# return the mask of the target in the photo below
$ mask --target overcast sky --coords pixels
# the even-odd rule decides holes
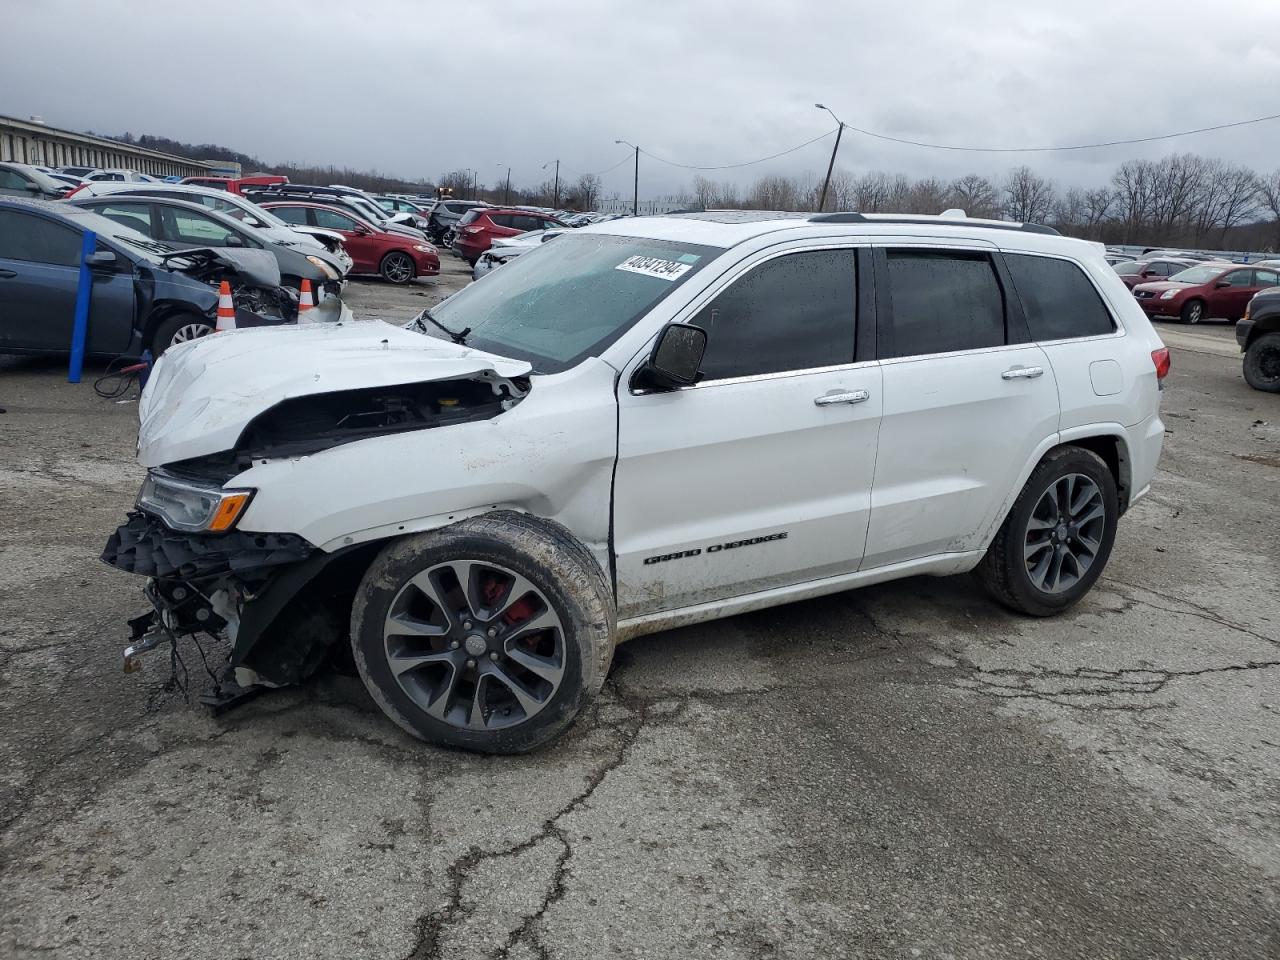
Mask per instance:
[[[6,6],[0,38],[0,113],[98,133],[152,133],[192,142],[214,142],[274,161],[333,163],[428,179],[461,166],[478,169],[481,182],[497,182],[511,163],[513,183],[535,185],[545,162],[560,158],[564,177],[603,171],[627,156],[624,138],[663,158],[694,164],[732,164],[781,151],[835,127],[813,102],[823,101],[848,123],[898,137],[981,147],[1061,145],[1159,134],[1280,112],[1280,3],[1273,0],[845,0],[839,3],[766,0],[505,0],[442,2],[386,0],[218,0],[199,9],[183,2],[45,0]],[[1160,143],[1058,154],[965,154],[895,145],[846,132],[838,165],[855,173],[876,169],[947,178],[970,172],[997,174],[1023,161],[1068,184],[1095,185],[1127,158],[1190,150],[1270,170],[1280,165],[1280,121]],[[821,178],[833,142],[829,138],[778,160],[706,176],[746,183],[766,172]],[[690,182],[695,173],[641,157],[641,198],[664,194]],[[606,193],[631,194],[630,162],[603,174]]]

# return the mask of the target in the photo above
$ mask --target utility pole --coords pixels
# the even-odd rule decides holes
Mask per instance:
[[[843,130],[846,126],[831,110],[820,103],[816,103],[814,107],[827,111],[838,124],[837,136],[832,152],[821,193],[818,212],[823,212],[835,161],[840,144]]]
[[[555,178],[553,194],[553,209],[559,209],[559,174],[560,162],[557,158],[556,160],[548,162],[542,165],[541,169],[545,171],[546,167],[554,163],[555,167]]]
[[[473,194],[472,199],[473,201],[478,200],[478,170],[474,169],[472,170],[473,176]]]
[[[624,144],[631,147],[635,150],[635,165],[634,182],[633,205],[633,216],[638,216],[638,168],[640,151],[639,147],[624,140],[615,140],[615,144]]]
[[[504,205],[509,205],[511,169],[509,166],[507,169],[506,183],[504,193]]]

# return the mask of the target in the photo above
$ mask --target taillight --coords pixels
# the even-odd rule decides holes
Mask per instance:
[[[82,183],[79,185],[74,187],[70,192],[65,195],[64,199],[69,199],[81,191],[86,189],[87,185],[88,184]]]
[[[1158,382],[1163,381],[1170,371],[1171,362],[1168,347],[1163,347],[1151,352],[1151,356],[1155,369]]]
[[[481,232],[483,228],[478,226],[470,226],[463,228],[463,232],[470,234],[476,234]]]

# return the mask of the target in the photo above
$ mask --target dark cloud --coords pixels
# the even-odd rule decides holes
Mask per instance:
[[[849,123],[912,139],[995,146],[1068,144],[1163,133],[1275,112],[1280,95],[1280,5],[1251,0],[1162,0],[1154,17],[1149,4],[1097,0],[1028,3],[1024,0],[780,3],[770,0],[496,2],[278,2],[227,0],[199,9],[171,1],[111,3],[47,2],[7,9],[0,41],[0,113],[43,116],[50,124],[107,133],[150,132],[192,141],[221,143],[272,160],[331,162],[431,178],[448,169],[474,167],[491,184],[512,163],[514,182],[537,183],[543,163],[559,157],[567,175],[605,169],[626,155],[613,141],[623,137],[662,157],[700,164],[732,163],[776,152],[820,134],[831,122],[812,103],[824,101]],[[870,168],[946,177],[968,172],[997,173],[1024,161],[1063,181],[1092,184],[1125,158],[1188,150],[1269,169],[1277,164],[1280,122],[1152,145],[1053,155],[960,154],[918,149],[846,134],[840,165],[856,173]],[[765,165],[707,175],[744,183],[765,172],[821,176],[830,140]],[[641,158],[642,194],[664,193],[690,181],[693,173]],[[605,188],[629,193],[631,171],[626,164],[606,175]]]

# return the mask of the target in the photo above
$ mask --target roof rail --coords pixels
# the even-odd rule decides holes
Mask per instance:
[[[945,226],[973,221],[956,218],[934,218],[877,216],[873,219],[856,212],[842,212],[840,213],[821,213],[813,215],[808,220],[813,223],[920,225],[941,225]],[[1059,236],[1060,232],[1051,227],[1034,223],[1000,223],[984,221],[978,221],[975,225],[985,229],[1008,230]]]

